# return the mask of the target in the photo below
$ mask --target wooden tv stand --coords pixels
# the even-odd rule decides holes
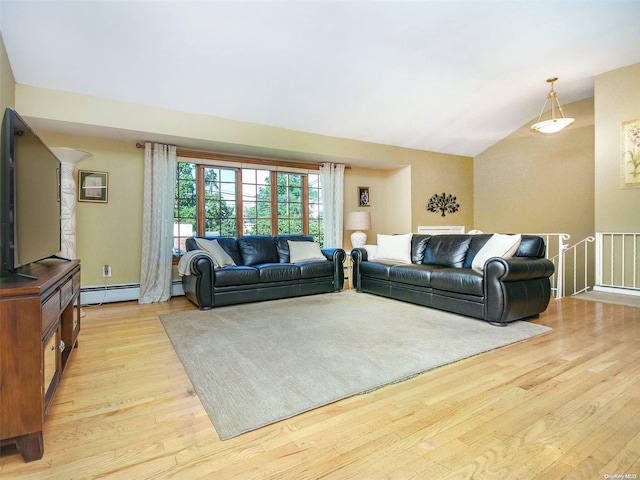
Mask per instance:
[[[60,379],[68,362],[71,353],[76,346],[80,327],[80,260],[47,259],[21,268],[17,272],[36,278],[6,277],[0,279],[0,445],[15,443],[26,462],[41,459],[44,452],[43,432],[44,422]]]

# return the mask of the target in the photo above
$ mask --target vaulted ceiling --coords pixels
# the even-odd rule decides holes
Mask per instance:
[[[629,1],[267,1],[16,1],[0,0],[0,28],[17,83],[339,137],[468,156],[474,156],[538,116],[548,90],[547,77],[560,77],[555,87],[562,105],[593,96],[594,76],[640,61],[640,0]]]

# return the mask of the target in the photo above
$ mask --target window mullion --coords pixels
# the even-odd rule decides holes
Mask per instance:
[[[302,199],[303,203],[302,207],[303,221],[303,233],[308,236],[309,232],[309,196],[308,187],[309,187],[307,175],[302,175]]]
[[[237,237],[243,236],[244,232],[243,226],[244,222],[243,191],[242,188],[243,182],[242,173],[242,169],[238,167],[236,177],[236,198],[237,212],[236,216],[237,226]]]
[[[197,217],[196,221],[197,227],[197,236],[205,236],[205,198],[204,165],[197,165],[196,183],[197,192],[196,196],[197,200]]]
[[[277,197],[278,195],[277,172],[272,170],[270,173],[271,195],[271,231],[274,236],[278,234],[278,201]]]

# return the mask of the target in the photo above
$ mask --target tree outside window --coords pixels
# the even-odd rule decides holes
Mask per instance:
[[[322,246],[323,240],[321,188],[319,174],[310,173],[306,174],[281,172],[255,168],[233,168],[205,165],[188,162],[179,162],[176,177],[176,195],[174,213],[174,255],[178,255],[185,251],[185,240],[192,236],[220,236],[298,234],[311,234]]]

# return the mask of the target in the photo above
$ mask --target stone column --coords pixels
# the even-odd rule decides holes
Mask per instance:
[[[85,159],[89,158],[93,155],[84,151],[63,147],[52,147],[51,149],[61,162],[61,245],[62,243],[61,255],[63,258],[74,259],[77,257],[76,244],[76,216],[77,194],[77,185],[75,179],[75,167],[78,162]]]

